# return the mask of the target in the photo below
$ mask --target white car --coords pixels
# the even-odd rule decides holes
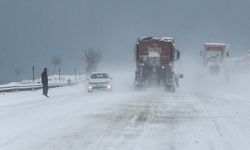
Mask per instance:
[[[111,84],[112,79],[108,73],[104,72],[94,72],[90,74],[90,78],[86,80],[88,80],[88,92],[92,92],[94,90],[106,90],[111,91],[112,89],[112,82]]]

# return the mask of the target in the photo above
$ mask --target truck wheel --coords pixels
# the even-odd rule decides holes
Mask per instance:
[[[174,85],[171,89],[171,93],[172,91],[174,93],[176,90],[175,86]]]
[[[134,82],[134,88],[137,90],[139,90],[143,88],[143,83],[141,82]]]
[[[165,89],[165,91],[170,92],[175,92],[176,90],[175,86],[166,86]]]

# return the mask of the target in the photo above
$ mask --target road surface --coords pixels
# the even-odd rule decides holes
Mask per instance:
[[[176,93],[168,93],[159,88],[151,88],[140,91],[134,91],[128,87],[118,91],[115,86],[113,92],[103,92],[99,91],[91,93],[87,93],[84,83],[76,86],[51,89],[49,92],[50,98],[43,97],[40,90],[35,91],[0,94],[0,149],[3,150],[250,150],[250,104],[249,97],[217,93],[202,92],[197,90],[187,90],[187,88],[179,88]]]

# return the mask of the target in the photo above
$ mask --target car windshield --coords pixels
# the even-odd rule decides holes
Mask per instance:
[[[91,79],[95,79],[104,78],[109,78],[108,74],[106,73],[94,73],[96,74],[91,74]]]

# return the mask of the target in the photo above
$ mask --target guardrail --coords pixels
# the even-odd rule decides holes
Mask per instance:
[[[25,91],[29,91],[41,89],[43,88],[42,84],[36,84],[32,85],[24,85],[10,86],[6,86],[0,87],[0,93],[7,92]],[[75,82],[73,83],[53,83],[49,84],[49,88],[53,88],[66,86],[70,86],[78,84],[79,83]]]

